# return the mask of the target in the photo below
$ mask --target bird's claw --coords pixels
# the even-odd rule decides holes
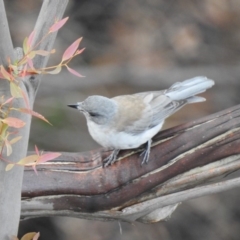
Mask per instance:
[[[112,152],[108,157],[103,160],[103,167],[106,167],[113,164],[116,160],[117,158],[117,156],[120,150],[113,150]]]
[[[141,152],[140,156],[144,156],[143,157],[141,164],[141,165],[146,164],[148,163],[150,154],[151,146],[151,144],[152,140],[150,139],[147,143],[147,145],[145,149]]]

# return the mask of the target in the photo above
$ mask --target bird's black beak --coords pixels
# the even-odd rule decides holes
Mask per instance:
[[[72,108],[78,109],[78,104],[69,104],[68,106]]]

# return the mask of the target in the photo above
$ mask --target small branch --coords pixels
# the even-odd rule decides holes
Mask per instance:
[[[43,3],[42,7],[37,20],[36,24],[34,28],[35,33],[36,33],[33,41],[33,45],[34,45],[40,41],[42,42],[38,45],[38,49],[48,51],[52,50],[55,39],[57,35],[57,31],[51,34],[43,41],[41,41],[47,34],[48,33],[50,28],[58,18],[59,21],[62,17],[66,8],[68,1],[69,0],[45,0]],[[33,60],[34,68],[39,69],[46,67],[49,57],[50,56],[43,56],[37,55]],[[33,75],[30,79],[31,87],[33,88],[34,94],[36,94],[42,75]]]
[[[15,59],[13,50],[13,46],[11,37],[10,33],[7,19],[6,15],[5,8],[3,0],[1,0],[0,3],[0,32],[1,30],[0,39],[0,63],[1,65],[8,66],[8,57],[13,62],[14,58]]]
[[[209,185],[209,188],[199,187],[196,191],[192,189],[218,176],[223,176],[240,168],[240,105],[233,107],[212,115],[160,132],[154,139],[148,165],[141,166],[139,156],[141,149],[130,151],[122,151],[118,162],[107,168],[102,168],[102,160],[109,154],[102,149],[84,153],[64,153],[56,160],[39,165],[37,181],[34,173],[31,168],[26,168],[22,194],[23,198],[22,203],[22,217],[58,215],[65,215],[83,218],[118,219],[130,221],[134,220],[147,221],[143,216],[148,216],[148,221],[152,221],[153,216],[160,220],[159,208],[169,206],[166,210],[169,214],[176,208],[176,204],[184,200],[212,193],[211,191],[222,191],[231,187],[229,184]],[[178,193],[166,206],[164,199]],[[129,209],[135,210],[134,215],[127,215]],[[183,199],[184,193],[189,190],[189,195]],[[158,203],[151,208],[154,199]],[[144,204],[150,202],[146,209]],[[238,182],[233,187],[238,186]]]

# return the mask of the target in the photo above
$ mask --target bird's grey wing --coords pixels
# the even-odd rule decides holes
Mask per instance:
[[[154,92],[150,92],[142,93],[135,94],[136,97],[141,99],[145,102],[146,106],[144,110],[143,110],[140,118],[136,121],[135,121],[133,125],[126,125],[124,131],[125,131],[132,134],[137,135],[156,126],[165,120],[165,118],[169,117],[171,115],[184,105],[185,105],[187,101],[186,100],[176,101],[172,101],[170,98],[163,94],[165,92],[163,91],[158,91]]]
[[[185,105],[188,101],[187,99],[176,101],[173,100],[164,94],[157,97],[153,98],[153,100],[149,103],[151,107],[152,111],[152,119],[150,127],[154,127],[154,126],[158,125],[159,122],[163,121],[168,117],[177,111]]]

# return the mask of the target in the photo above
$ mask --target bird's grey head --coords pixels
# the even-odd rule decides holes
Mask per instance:
[[[91,96],[82,102],[76,103],[78,104],[74,107],[76,108],[82,112],[83,112],[87,119],[92,121],[100,125],[102,125],[106,124],[110,121],[111,121],[115,114],[117,110],[117,108],[116,103],[112,100],[106,97],[95,95],[96,96]],[[70,105],[70,107],[73,106],[75,105]]]

